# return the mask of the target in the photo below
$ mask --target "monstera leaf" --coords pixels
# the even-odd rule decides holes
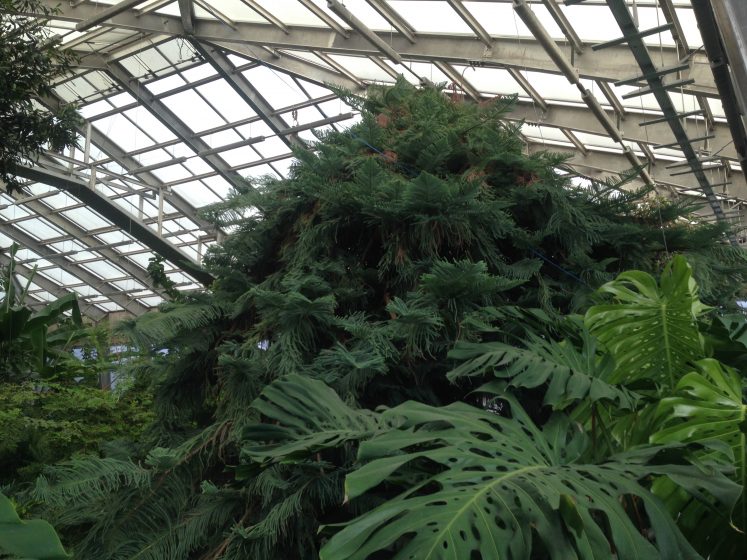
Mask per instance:
[[[747,519],[744,493],[747,489],[745,422],[747,418],[747,407],[743,399],[741,375],[713,359],[704,359],[696,363],[697,370],[686,374],[676,386],[677,395],[662,400],[657,410],[658,422],[664,427],[650,438],[653,443],[686,442],[722,442],[730,453],[724,458],[723,448],[716,446],[700,454],[702,460],[712,460],[721,459],[735,467],[733,478],[742,486],[742,495],[734,511],[734,519],[727,518],[731,510],[715,512],[700,501],[692,501],[669,482],[658,482],[656,488],[657,493],[666,499],[671,509],[681,512],[681,522],[695,537],[698,548],[709,551],[713,558],[734,558],[747,556],[747,545],[745,534]],[[738,527],[740,532],[733,530],[732,524]]]
[[[347,524],[321,549],[322,560],[351,560],[378,557],[427,560],[563,558],[600,559],[615,556],[620,559],[700,558],[679,531],[661,502],[639,482],[653,475],[665,475],[696,492],[731,497],[736,493],[734,484],[717,472],[703,472],[685,463],[675,448],[650,447],[621,455],[599,465],[579,463],[587,441],[566,416],[556,416],[541,431],[514,400],[507,399],[510,419],[460,403],[438,408],[411,401],[382,413],[383,418],[399,418],[399,428],[381,432],[360,445],[358,458],[364,465],[346,477],[346,497],[351,500],[384,484],[403,486],[404,492]],[[625,504],[637,503],[650,523],[650,527],[637,526]],[[643,529],[652,529],[655,539],[645,538]]]
[[[24,521],[19,518],[11,502],[7,497],[0,493],[0,557],[7,555],[25,560],[61,560],[70,558],[63,548],[57,535],[50,524],[42,520],[34,520]]]
[[[616,362],[616,370],[610,381],[614,383],[635,381],[644,379],[674,387],[688,363],[703,357],[702,344],[695,319],[708,308],[697,299],[697,287],[690,268],[683,256],[675,256],[663,271],[659,285],[651,275],[640,271],[623,272],[613,281],[601,286],[600,292],[613,295],[614,303],[593,306],[586,314],[585,321],[588,328],[611,352]]]
[[[478,343],[459,342],[449,354],[449,358],[463,362],[446,375],[450,380],[479,375],[491,374],[507,383],[499,382],[500,386],[533,388],[548,384],[543,403],[557,409],[562,409],[578,400],[587,398],[593,401],[605,400],[615,404],[618,408],[631,410],[635,405],[638,396],[624,388],[612,385],[609,381],[614,371],[614,362],[609,354],[598,354],[595,340],[586,330],[582,330],[583,347],[579,350],[568,340],[559,343],[528,333],[524,348],[509,345],[498,341]],[[482,389],[495,393],[497,383],[489,383]]]
[[[247,460],[266,464],[281,460],[306,457],[320,450],[340,446],[349,441],[355,441],[368,437],[379,429],[379,418],[371,411],[352,409],[341,400],[336,392],[323,383],[297,375],[288,375],[268,385],[253,403],[251,407],[265,417],[271,419],[273,423],[261,423],[248,426],[243,431],[242,457]]]

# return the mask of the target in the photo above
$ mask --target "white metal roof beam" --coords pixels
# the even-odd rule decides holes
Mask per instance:
[[[570,129],[593,134],[609,136],[607,132],[598,119],[593,116],[587,108],[578,106],[572,106],[550,105],[548,111],[543,115],[538,115],[530,103],[525,101],[515,104],[511,112],[507,114],[507,118],[514,120],[524,120],[528,123]],[[641,122],[651,120],[652,116],[635,113],[629,113],[624,125],[620,132],[621,136],[625,141],[639,142],[651,144],[665,144],[673,141],[674,137],[668,124],[664,122],[643,127],[639,126]],[[718,122],[714,131],[715,137],[712,141],[712,145],[719,149],[723,148],[720,154],[725,157],[736,160],[738,155],[730,143],[731,139],[728,125]],[[696,121],[703,131],[703,121],[688,120],[688,126],[694,129]],[[614,113],[608,110],[603,109],[609,118],[614,118]]]
[[[102,23],[110,18],[130,9],[139,4],[143,3],[144,0],[124,0],[116,4],[107,7],[98,13],[79,23],[75,27],[76,31],[85,31],[93,27]]]
[[[214,46],[192,41],[193,47],[207,62],[213,66],[232,88],[262,119],[283,141],[287,145],[292,148],[305,148],[305,145],[295,133],[283,134],[289,127],[283,118],[275,113],[275,109],[269,104],[255,87],[238,72],[226,55]]]
[[[271,55],[265,51],[254,48],[250,45],[233,42],[213,42],[214,45],[224,50],[246,58],[252,59],[268,67],[283,71],[321,86],[325,86],[328,83],[334,83],[353,91],[361,90],[360,82],[357,78],[353,80],[338,71],[334,71],[319,64],[304,60],[281,51],[279,58]]]
[[[458,87],[462,89],[472,100],[479,101],[482,97],[478,91],[460,74],[452,66],[447,63],[439,61],[433,63]]]
[[[473,60],[492,67],[513,67],[536,71],[557,73],[558,69],[537,41],[527,38],[493,37],[493,48],[489,50],[472,36],[419,33],[415,45],[399,33],[383,32],[375,35],[403,59],[424,61],[441,60],[456,64],[466,64]],[[289,34],[266,24],[243,22],[235,22],[236,31],[217,21],[196,20],[194,38],[211,43],[230,43],[271,47],[276,49],[316,50],[362,56],[377,55],[381,52],[361,33],[354,30],[347,39],[331,29],[295,26],[288,26]],[[612,81],[624,79],[638,72],[639,68],[629,49],[625,45],[607,48],[603,54],[591,53],[589,49],[574,58],[574,69],[580,77]],[[157,35],[181,36],[183,32],[180,18],[159,14],[138,14],[132,10],[113,17],[107,25]],[[685,88],[685,92],[700,92],[710,97],[718,96],[707,59],[697,52],[690,75],[696,82]],[[75,7],[65,7],[58,19],[79,21],[91,13],[90,5],[86,4]],[[674,66],[679,60],[677,47],[663,46],[660,50],[663,66]],[[42,0],[52,6],[55,0]]]
[[[583,43],[578,35],[555,0],[541,0],[577,54],[582,54],[584,49]]]
[[[348,39],[349,35],[349,31],[343,27],[333,18],[321,8],[315,4],[313,0],[299,0],[300,3],[322,21],[342,36]]]
[[[585,145],[589,151],[587,155],[582,154],[574,147],[546,141],[542,142],[537,139],[529,138],[528,145],[530,153],[542,151],[573,154],[568,161],[568,165],[581,170],[584,174],[598,178],[618,174],[624,170],[628,170],[632,168],[629,160],[623,153],[603,151],[593,146]],[[701,191],[699,184],[692,175],[684,175],[670,178],[663,174],[661,179],[657,176],[655,183],[663,187],[673,188],[677,191]],[[646,183],[638,176],[633,182],[639,185]],[[732,199],[732,195],[723,195],[722,199]],[[703,201],[704,206],[708,205],[704,196]]]
[[[384,19],[393,27],[405,36],[412,43],[416,42],[415,30],[408,21],[403,18],[397,11],[388,4],[387,0],[367,0],[368,4]]]
[[[183,28],[186,34],[191,34],[194,30],[194,8],[192,0],[178,0],[178,4]]]
[[[116,285],[111,284],[95,275],[77,264],[66,259],[56,259],[56,251],[17,228],[13,228],[7,235],[23,246],[45,258],[55,259],[59,268],[95,289],[104,286],[115,293],[109,299],[135,315],[141,315],[151,309],[145,306],[136,300],[132,300],[123,294],[117,294],[118,289]]]
[[[535,104],[543,111],[548,111],[548,105],[542,97],[519,70],[514,68],[509,67],[507,70],[510,75],[517,83],[532,99]]]
[[[530,8],[525,0],[514,0],[513,7],[516,12],[569,82],[577,87],[582,99],[610,136],[618,143],[622,143],[622,137],[617,127],[604,111],[595,96],[589,92],[580,80],[572,63],[566,57]],[[624,147],[624,153],[633,166],[640,166],[640,162],[635,154]],[[641,168],[639,173],[646,183],[651,184],[652,180],[646,169]]]
[[[33,283],[57,298],[63,297],[69,293],[69,291],[40,274],[35,274],[32,268],[16,261],[14,264],[15,271],[27,280],[30,279]],[[84,298],[78,296],[81,313],[91,318],[96,322],[103,320],[107,315],[107,313],[94,305],[86,302]],[[6,267],[11,263],[10,258],[4,253],[0,251],[0,264]],[[47,302],[37,298],[41,305],[45,305]]]
[[[488,47],[492,47],[493,39],[487,31],[464,5],[461,0],[447,0],[447,2],[451,7],[470,28],[481,41]]]
[[[399,53],[389,44],[367,26],[343,5],[336,0],[327,0],[327,7],[334,13],[354,29],[358,34],[397,64],[401,64],[403,60]],[[405,37],[409,42],[411,37]]]

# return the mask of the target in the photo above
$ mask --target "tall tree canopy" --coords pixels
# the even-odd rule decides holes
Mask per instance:
[[[52,94],[52,85],[54,78],[69,70],[73,59],[70,51],[63,51],[46,30],[44,18],[23,17],[25,13],[42,13],[52,16],[54,11],[38,0],[0,0],[0,74],[2,81],[0,92],[0,176],[9,192],[19,189],[19,184],[12,171],[17,164],[36,158],[46,145],[53,150],[60,150],[75,143],[75,125],[79,117],[72,105],[66,105],[56,113],[44,109],[34,99]]]
[[[425,460],[472,469],[506,469],[516,463],[548,474],[504,494],[521,501],[520,492],[541,493],[542,514],[516,528],[509,555],[528,558],[525,532],[537,530],[552,538],[554,518],[578,529],[578,540],[560,551],[610,549],[593,509],[608,508],[618,516],[611,539],[623,552],[695,554],[653,496],[637,482],[639,475],[693,474],[683,466],[657,467],[659,450],[611,459],[609,468],[577,466],[586,436],[572,433],[578,423],[555,419],[540,429],[552,407],[592,394],[629,412],[639,397],[610,378],[610,362],[572,350],[585,337],[562,314],[585,307],[596,287],[629,268],[655,272],[672,252],[689,256],[707,303],[732,302],[747,272],[742,252],[724,243],[724,228],[683,219],[690,209],[680,202],[656,199],[649,190],[623,191],[613,182],[579,186],[556,170],[566,156],[550,153],[524,154],[517,126],[502,120],[511,100],[499,99],[479,105],[452,101],[437,88],[417,90],[402,80],[393,88],[372,89],[367,99],[347,98],[362,111],[359,125],[323,136],[313,152],[300,152],[288,180],[256,180],[208,212],[217,224],[234,227],[234,233],[211,250],[205,262],[217,279],[210,293],[195,295],[125,325],[123,329],[141,348],[168,349],[168,354],[156,353],[141,373],[153,377],[157,418],[138,451],[70,462],[49,469],[31,494],[86,559],[317,558],[328,533],[318,533],[319,525],[346,521],[394,496],[404,481],[415,480],[419,489],[459,487],[459,480],[426,476]],[[471,395],[479,383],[473,374],[446,377],[473,343],[541,346],[571,330],[570,346],[544,348],[545,370],[567,381],[548,398],[540,389],[550,373],[515,383],[514,396],[486,412],[464,403],[488,403]],[[640,504],[666,543],[649,544],[642,534],[630,536],[625,500]],[[611,478],[594,485],[595,505],[577,505],[575,486],[607,468]],[[340,547],[338,538],[326,558],[362,557],[379,549],[361,541]],[[381,429],[444,430],[438,437],[405,440]],[[345,498],[344,478],[366,457],[382,469],[349,478],[350,503]],[[549,355],[587,365],[581,378],[562,365],[546,369]],[[503,432],[514,434],[516,449],[479,450],[496,442]],[[420,453],[404,474],[396,454]],[[495,362],[529,370],[515,351],[512,358]],[[393,519],[411,519],[399,497]],[[720,480],[714,472],[711,486],[701,491],[718,493]],[[387,545],[411,550],[393,534]],[[356,441],[373,437],[369,446],[356,453]],[[372,494],[366,481],[384,484]]]

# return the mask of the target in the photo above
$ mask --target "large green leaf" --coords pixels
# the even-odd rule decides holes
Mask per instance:
[[[71,558],[65,551],[56,533],[50,524],[42,520],[34,520],[24,521],[19,518],[11,502],[7,497],[0,493],[0,555],[7,554],[26,560],[61,560]]]
[[[548,384],[543,401],[556,409],[561,409],[585,397],[593,401],[606,400],[623,409],[633,409],[638,396],[622,387],[618,387],[608,383],[614,371],[614,362],[609,354],[598,354],[595,341],[585,329],[581,334],[584,346],[579,350],[569,341],[555,342],[527,333],[524,349],[496,341],[479,343],[459,342],[449,354],[449,358],[463,362],[446,375],[452,381],[464,377],[492,374],[499,379],[505,379],[511,387],[533,388]],[[493,392],[495,383],[490,383],[482,388]]]
[[[323,560],[362,560],[376,553],[399,559],[527,559],[541,549],[540,557],[559,558],[609,559],[615,553],[619,559],[699,558],[680,532],[661,502],[639,482],[653,475],[666,475],[696,492],[722,496],[735,495],[735,485],[718,472],[703,472],[685,463],[675,448],[649,447],[615,457],[600,465],[577,463],[586,445],[585,437],[563,416],[557,416],[542,430],[535,426],[518,404],[508,398],[511,419],[459,403],[436,409],[413,401],[383,412],[383,418],[399,418],[400,428],[382,432],[360,445],[359,460],[365,464],[346,478],[346,493],[350,500],[385,482],[404,487],[404,492],[349,523],[327,543],[320,553]],[[624,505],[639,502],[657,539],[647,539]]]
[[[611,379],[612,383],[634,381],[644,379],[674,387],[688,363],[703,357],[702,344],[695,319],[708,308],[697,299],[697,286],[692,276],[692,272],[684,257],[678,255],[665,267],[659,283],[649,274],[639,271],[624,272],[614,280],[602,286],[599,291],[613,296],[614,303],[593,306],[586,314],[585,321],[589,329],[611,352],[616,362],[616,370]]]
[[[747,545],[744,534],[747,520],[747,502],[744,497],[747,486],[745,424],[747,409],[743,399],[741,376],[733,369],[723,366],[717,360],[705,359],[696,363],[697,370],[686,374],[677,385],[677,395],[662,400],[657,411],[657,419],[662,428],[650,438],[653,443],[687,442],[705,443],[713,440],[727,444],[731,456],[724,457],[721,449],[715,447],[700,454],[702,459],[723,459],[735,467],[734,478],[742,488],[742,495],[735,509],[733,523],[739,528],[740,534],[733,530],[728,519],[729,510],[722,515],[715,514],[700,502],[692,502],[667,483],[658,484],[657,492],[666,496],[672,508],[682,512],[682,522],[703,542],[701,548],[711,551],[715,558],[734,558],[747,555]]]
[[[371,436],[379,427],[379,418],[371,411],[352,409],[341,400],[337,393],[322,382],[310,380],[298,375],[288,375],[267,386],[252,404],[252,408],[274,422],[250,425],[243,430],[242,457],[255,462],[268,463],[300,457],[305,457],[322,449],[337,447],[349,441],[355,441]]]

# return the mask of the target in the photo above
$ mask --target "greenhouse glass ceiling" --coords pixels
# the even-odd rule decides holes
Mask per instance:
[[[164,255],[166,272],[181,290],[197,289],[211,279],[197,266],[208,247],[226,234],[199,217],[199,209],[221,200],[246,177],[286,176],[293,160],[292,149],[311,149],[319,131],[349,127],[359,116],[326,86],[332,83],[362,94],[370,84],[392,83],[400,74],[413,83],[446,83],[446,93],[469,103],[504,95],[519,95],[510,119],[521,121],[526,151],[549,150],[571,153],[566,170],[590,179],[641,166],[635,184],[654,184],[661,194],[703,200],[705,219],[741,220],[747,196],[739,127],[726,121],[730,109],[717,87],[692,4],[684,0],[569,0],[566,5],[556,0],[249,0],[49,1],[59,12],[46,22],[51,36],[80,56],[74,73],[58,80],[52,96],[37,101],[47,107],[75,103],[86,121],[80,126],[78,147],[64,154],[50,152],[18,174],[28,181],[23,193],[0,194],[0,248],[19,242],[17,280],[25,283],[36,268],[29,295],[40,305],[72,290],[80,296],[83,312],[98,321],[114,311],[137,315],[156,307],[164,297],[145,273],[150,257]]]

